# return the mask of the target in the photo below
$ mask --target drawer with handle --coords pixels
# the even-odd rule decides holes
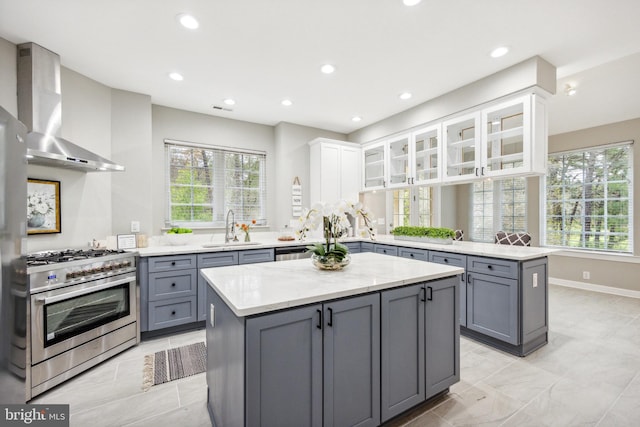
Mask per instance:
[[[401,257],[418,260],[425,261],[429,260],[429,250],[420,249],[404,248],[402,247],[398,249],[398,256]]]
[[[192,296],[163,301],[157,301],[149,303],[149,330],[155,330],[189,323],[197,321],[197,296]]]
[[[150,257],[148,267],[150,273],[155,272],[169,271],[172,270],[196,268],[196,254],[192,255],[166,256]]]
[[[186,296],[197,295],[197,270],[193,269],[189,271],[181,271],[157,273],[153,273],[149,274],[149,301],[154,301],[164,299]]]
[[[470,256],[467,259],[467,271],[470,273],[474,272],[478,273],[487,274],[500,277],[518,279],[518,261],[513,261],[501,259]]]

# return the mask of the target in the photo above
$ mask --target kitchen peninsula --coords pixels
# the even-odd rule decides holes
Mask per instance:
[[[201,274],[207,281],[207,365],[208,407],[214,426],[349,425],[376,426],[428,399],[446,392],[451,385],[459,381],[459,276],[465,272],[462,268],[371,253],[353,254],[351,264],[343,271],[317,271],[308,259],[202,269]]]

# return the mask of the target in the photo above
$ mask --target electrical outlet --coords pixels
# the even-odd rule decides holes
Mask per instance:
[[[588,271],[583,271],[583,279],[588,280],[590,280],[590,272]]]
[[[140,232],[140,222],[138,221],[131,221],[131,225],[130,230],[133,234],[134,233]]]
[[[538,273],[533,273],[532,276],[532,282],[533,288],[539,287],[538,286]]]
[[[209,319],[211,327],[215,327],[215,308],[214,304],[210,304],[210,308]]]

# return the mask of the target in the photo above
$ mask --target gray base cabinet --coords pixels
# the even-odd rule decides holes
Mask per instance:
[[[308,426],[379,426],[380,419],[380,294],[371,294],[247,318],[237,318],[210,287],[208,300],[214,307],[214,320],[207,322],[207,340],[209,344],[207,368],[207,378],[209,389],[209,404],[215,425],[222,426],[303,427]],[[229,369],[229,364],[233,365],[228,377],[220,372]],[[229,407],[220,402],[228,403],[234,410],[231,414]],[[239,335],[244,337],[244,345],[239,342]]]
[[[207,320],[207,365],[208,407],[214,426],[312,427],[376,426],[442,392],[459,380],[458,278],[452,277],[400,288],[248,317],[237,317],[211,287],[207,286],[209,311],[214,315]]]
[[[198,273],[199,269],[262,262],[273,262],[275,257],[273,248],[236,251],[213,252],[197,254],[143,257],[138,260],[138,279],[140,287],[140,314],[141,332],[146,332],[203,321],[207,319],[206,290],[208,286],[205,279]]]
[[[454,266],[456,267],[467,268],[467,256],[462,254],[433,251],[429,251],[429,261],[435,263]],[[465,326],[467,325],[467,287],[466,274],[464,273],[459,276],[459,293],[460,305],[459,309],[460,317],[460,325]]]
[[[467,320],[466,327],[461,329],[463,334],[519,356],[525,356],[547,343],[548,321],[548,289],[547,284],[548,274],[546,257],[521,262],[491,258],[467,256]]]
[[[377,293],[325,303],[323,308],[324,328],[324,427],[341,426],[373,427],[380,425],[380,297]]]
[[[382,422],[386,421],[445,390],[460,380],[459,318],[458,277],[453,277],[387,291],[381,292],[381,371],[382,375],[381,406]]]

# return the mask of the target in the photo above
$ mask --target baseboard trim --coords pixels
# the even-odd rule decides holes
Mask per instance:
[[[640,291],[631,290],[608,286],[601,285],[582,282],[549,277],[549,283],[555,285],[581,289],[597,292],[635,298],[640,298]]]

